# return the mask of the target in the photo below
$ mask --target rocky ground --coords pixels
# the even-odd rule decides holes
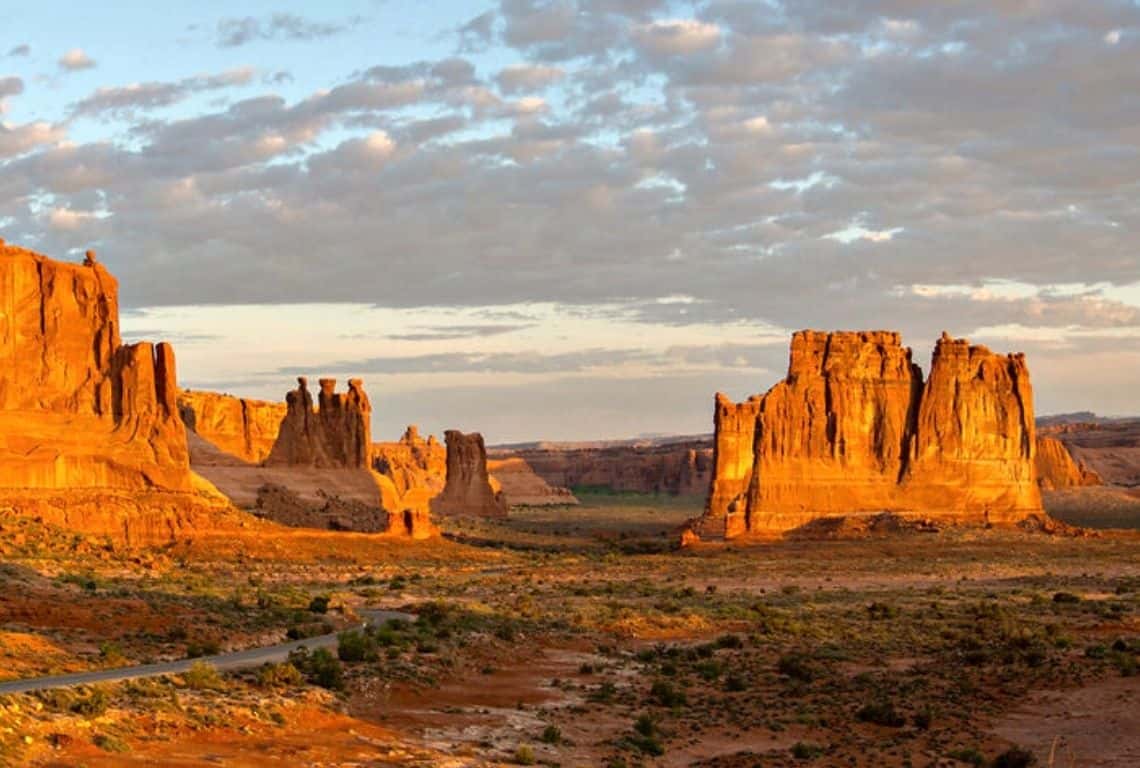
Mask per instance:
[[[409,545],[357,534],[299,531],[210,539],[149,551],[124,550],[34,524],[0,520],[0,679],[113,666],[239,648],[354,626],[364,608],[403,608],[421,617],[343,635],[338,655],[299,654],[291,663],[222,676],[204,664],[185,676],[0,698],[0,764],[65,766],[293,764],[403,766],[559,765],[564,766],[1015,766],[1022,747],[1045,766],[1133,766],[1140,749],[1135,720],[1140,684],[1140,534],[1131,531],[1069,538],[1009,531],[948,530],[850,541],[802,541],[673,549],[676,526],[699,509],[699,499],[580,493],[581,507],[516,510],[508,520],[448,521],[445,540]]]

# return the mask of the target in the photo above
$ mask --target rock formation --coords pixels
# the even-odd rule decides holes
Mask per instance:
[[[712,467],[712,438],[669,438],[665,439],[585,443],[544,443],[494,448],[489,451],[489,456],[496,460],[515,458],[523,460],[538,476],[555,489],[587,488],[620,493],[628,492],[648,494],[695,495],[708,493]],[[513,504],[515,497],[508,491]]]
[[[526,460],[520,457],[512,457],[501,459],[489,459],[487,464],[492,482],[497,481],[504,495],[513,506],[553,506],[576,505],[580,502],[569,489],[551,486],[533,470]]]
[[[415,425],[409,425],[399,441],[388,443],[374,443],[372,457],[373,467],[377,472],[390,478],[395,488],[401,496],[419,491],[426,501],[442,492],[446,482],[447,454],[446,448],[431,434],[426,440],[420,436],[418,429]]]
[[[1099,475],[1082,462],[1078,464],[1061,441],[1053,437],[1037,435],[1036,467],[1038,483],[1042,490],[1056,490],[1101,485],[1102,481]]]
[[[321,468],[369,468],[371,448],[371,406],[360,379],[350,379],[347,393],[335,393],[335,379],[319,379],[318,408],[314,410],[312,397],[308,390],[306,377],[299,377],[297,389],[286,394],[286,414],[281,423],[276,441],[266,460],[267,465],[311,466]]]
[[[452,515],[468,515],[490,517],[505,517],[507,513],[507,503],[500,489],[493,485],[488,473],[486,451],[482,435],[477,433],[465,434],[455,430],[445,432],[446,446],[446,483],[443,492],[432,501],[431,508],[433,514]]]
[[[89,533],[108,533],[131,542],[165,541],[206,513],[190,470],[185,432],[176,405],[177,385],[173,348],[167,343],[121,344],[116,281],[90,251],[83,264],[67,264],[0,242],[0,501],[5,507]]]
[[[243,398],[212,392],[183,390],[178,396],[178,406],[181,417],[186,427],[222,451],[249,463],[259,464],[268,457],[277,439],[281,423],[288,411],[285,404]]]
[[[1055,424],[1046,427],[1040,431],[1061,441],[1074,460],[1094,472],[1107,484],[1125,486],[1134,488],[1140,486],[1140,419],[1131,418],[1117,419],[1096,419],[1095,417],[1086,421]]]
[[[928,516],[954,522],[1011,523],[1042,510],[1034,465],[1036,440],[1028,372],[1023,355],[999,355],[944,334],[934,350],[930,379],[926,381],[896,332],[801,332],[793,335],[788,376],[762,396],[737,407],[720,394],[716,401],[714,471],[706,512],[695,530],[728,535],[788,531],[818,518],[885,512]],[[754,437],[751,453],[747,448],[750,426]]]

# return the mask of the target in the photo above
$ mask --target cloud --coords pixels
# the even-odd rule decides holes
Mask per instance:
[[[247,85],[252,81],[256,70],[247,67],[228,71],[213,75],[200,75],[173,82],[155,82],[135,83],[124,86],[99,88],[90,95],[71,105],[69,110],[72,117],[81,116],[91,117],[107,114],[118,116],[126,116],[138,111],[151,110],[172,105],[196,93],[230,88]]]
[[[565,71],[557,67],[527,64],[508,67],[502,70],[496,78],[501,91],[506,94],[513,94],[538,91],[546,88],[565,78]]]
[[[428,328],[410,333],[396,334],[391,334],[387,337],[396,341],[443,341],[470,338],[482,338],[503,335],[534,327],[533,323],[527,324],[499,325],[488,324],[470,325],[459,325],[436,328]]]
[[[65,53],[58,61],[59,67],[64,70],[71,72],[84,70],[93,68],[97,66],[96,62],[81,48],[74,48]]]
[[[28,57],[31,53],[31,46],[27,44],[20,44],[10,49],[7,54],[8,57]]]
[[[275,13],[265,18],[256,18],[251,16],[239,18],[227,18],[219,20],[216,29],[216,44],[220,47],[239,47],[258,40],[312,41],[342,34],[358,23],[360,19],[352,19],[346,22],[334,23],[313,21],[290,13]]]
[[[637,29],[634,37],[642,47],[656,54],[663,55],[689,55],[714,48],[720,43],[721,32],[717,24],[691,19],[656,20]]]

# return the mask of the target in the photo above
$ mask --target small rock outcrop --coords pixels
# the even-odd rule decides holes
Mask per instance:
[[[1102,480],[1098,474],[1084,463],[1075,461],[1063,443],[1059,440],[1053,437],[1039,435],[1037,439],[1036,464],[1038,483],[1041,489],[1049,491],[1103,485]]]
[[[335,392],[336,379],[319,379],[319,390],[316,410],[305,377],[298,377],[298,388],[286,394],[286,413],[281,423],[276,440],[266,460],[266,465],[310,466],[320,468],[371,468],[371,406],[360,379],[349,379],[348,391],[343,394]]]
[[[705,515],[693,525],[698,535],[788,532],[822,517],[891,513],[923,515],[949,522],[1013,523],[1042,511],[1034,464],[1036,443],[1028,369],[1023,355],[1001,355],[944,334],[935,348],[930,378],[926,381],[896,332],[828,332],[802,331],[793,336],[788,375],[764,395],[737,406],[721,394],[716,397],[714,471]]]
[[[178,396],[178,407],[182,420],[186,427],[222,451],[249,463],[257,464],[267,459],[277,439],[281,423],[288,411],[285,404],[243,398],[212,392],[183,390]]]
[[[486,451],[482,435],[478,433],[465,434],[455,430],[445,432],[446,448],[446,483],[443,492],[431,501],[432,514],[492,517],[505,517],[507,513],[507,503],[500,489],[493,485],[488,472]]]

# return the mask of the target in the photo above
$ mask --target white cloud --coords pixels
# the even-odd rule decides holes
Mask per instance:
[[[694,19],[672,19],[657,21],[639,28],[635,34],[636,39],[644,48],[655,53],[665,55],[681,55],[692,54],[713,48],[721,41],[721,30],[717,25]]]
[[[79,71],[94,68],[97,64],[82,48],[74,48],[65,53],[59,60],[59,66],[63,69],[69,71]]]

